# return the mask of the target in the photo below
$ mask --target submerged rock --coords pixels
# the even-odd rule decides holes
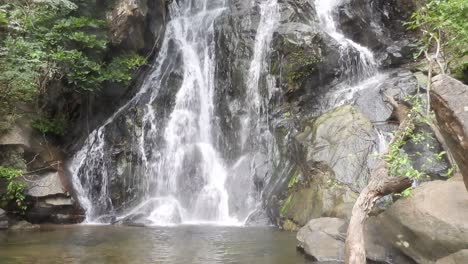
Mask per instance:
[[[382,214],[378,216],[381,226],[382,235],[384,236],[406,254],[419,263],[433,263],[439,259],[468,247],[468,195],[461,181],[456,180],[444,181],[436,181],[423,184],[415,190],[411,197],[398,200],[397,202]]]
[[[465,184],[468,191],[468,102],[468,86],[455,79],[452,78],[447,75],[438,75],[432,79],[433,84],[433,88],[431,91],[431,104],[436,114],[436,117],[442,133],[450,149],[452,154],[458,165],[464,178]]]

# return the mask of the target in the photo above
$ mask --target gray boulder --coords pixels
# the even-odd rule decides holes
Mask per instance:
[[[307,225],[300,229],[297,235],[298,244],[298,248],[314,260],[321,262],[323,261],[328,263],[329,261],[344,262],[345,243],[347,228],[347,221],[336,218],[318,218],[310,221]],[[413,264],[414,262],[405,256],[395,247],[381,236],[378,222],[372,220],[366,223],[365,230],[366,251],[368,260],[379,263],[384,263]]]
[[[468,263],[468,249],[463,249],[465,250],[461,250],[456,253],[452,254],[437,261],[436,264],[464,264]]]
[[[419,263],[433,263],[439,259],[468,247],[468,195],[461,181],[451,180],[446,182],[442,181],[427,182],[423,184],[414,191],[412,197],[399,200],[392,206],[382,214],[377,217],[380,222],[382,235],[384,236],[407,255]]]
[[[307,225],[300,229],[297,234],[298,248],[304,251],[303,252],[317,261],[344,261],[344,242],[346,235],[346,223],[344,220],[336,218],[318,218],[310,221]]]
[[[306,160],[320,162],[327,164],[334,172],[336,181],[350,186],[355,190],[360,190],[367,184],[367,180],[369,176],[368,161],[373,159],[371,156],[374,152],[376,139],[377,137],[372,124],[356,107],[348,105],[333,109],[314,120],[306,122],[302,132],[296,136],[296,140],[303,144],[306,150]]]

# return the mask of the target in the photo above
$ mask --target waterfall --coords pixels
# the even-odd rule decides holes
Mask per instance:
[[[276,88],[273,82],[273,77],[268,74],[269,66],[267,60],[273,38],[274,31],[278,25],[280,17],[278,2],[277,0],[264,0],[259,4],[260,14],[260,19],[253,49],[254,53],[250,65],[246,82],[246,94],[244,106],[247,112],[241,117],[241,146],[243,154],[234,165],[231,174],[235,179],[231,181],[234,186],[229,186],[233,193],[246,194],[248,198],[242,206],[244,209],[245,221],[255,212],[262,209],[261,193],[253,183],[255,182],[255,177],[261,177],[265,175],[257,175],[261,167],[272,167],[271,162],[274,143],[274,138],[269,129],[268,124],[268,104],[273,92]],[[249,163],[247,171],[242,171],[238,169],[245,163]],[[261,90],[262,85],[261,78],[265,77],[266,92]],[[248,190],[245,186],[249,186]]]
[[[341,57],[340,58],[341,67],[349,82],[357,82],[363,79],[374,76],[377,72],[378,64],[372,51],[348,38],[342,33],[339,31],[337,23],[333,13],[344,0],[315,0],[316,11],[319,18],[319,23],[323,30],[339,44]]]
[[[373,52],[368,48],[346,37],[339,29],[336,17],[336,12],[340,5],[344,4],[346,0],[314,0],[314,4],[318,17],[320,26],[339,46],[340,57],[339,61],[341,69],[342,78],[344,81],[338,84],[325,96],[327,101],[328,107],[335,107],[352,103],[357,94],[368,89],[374,88],[380,84],[387,76],[379,71],[379,64],[375,57]]]
[[[224,133],[217,120],[221,118],[216,100],[217,92],[223,87],[217,87],[217,39],[215,25],[228,9],[224,0],[182,0],[169,2],[170,17],[160,51],[137,94],[123,106],[101,126],[90,134],[69,165],[78,199],[86,213],[86,221],[90,223],[107,223],[115,221],[127,221],[150,225],[198,224],[203,223],[233,225],[242,225],[254,213],[261,212],[263,186],[268,185],[275,158],[275,141],[269,127],[269,112],[270,100],[278,89],[274,76],[270,75],[269,57],[274,33],[280,21],[280,9],[278,0],[264,0],[256,1],[260,15],[249,65],[245,70],[245,93],[238,99],[243,108],[239,116],[239,126],[235,132],[238,142],[234,143],[239,152],[228,160],[224,155],[231,149],[224,149],[219,142]],[[341,2],[316,0],[315,4],[321,27],[338,43],[341,56],[340,61],[345,80],[333,94],[336,105],[348,103],[354,93],[378,82],[378,64],[370,50],[345,37],[339,30],[332,12]],[[126,153],[122,159],[130,164],[124,177],[116,159],[122,156],[122,152]],[[126,149],[116,151],[116,132]]]
[[[216,46],[214,24],[226,9],[224,0],[171,1],[169,8],[171,19],[167,26],[165,36],[158,56],[153,63],[152,69],[141,86],[139,92],[102,125],[90,134],[80,150],[73,158],[69,167],[73,177],[73,183],[79,200],[86,212],[86,222],[91,223],[106,223],[112,221],[124,221],[130,218],[148,225],[167,225],[193,223],[209,223],[235,225],[242,224],[250,212],[257,208],[259,201],[251,174],[243,182],[243,176],[233,173],[240,161],[245,160],[244,155],[229,168],[229,161],[224,161],[214,140],[221,133],[214,123],[216,118],[215,105]],[[265,0],[260,4],[261,18],[255,40],[255,51],[248,73],[249,77],[246,102],[250,110],[247,115],[248,122],[241,128],[246,137],[262,138],[257,134],[263,121],[259,121],[265,103],[259,90],[260,79],[266,68],[266,58],[278,17],[277,0]],[[111,131],[111,126],[122,118],[140,130],[134,138],[130,138],[132,151],[136,157],[131,184],[139,191],[138,201],[123,212],[113,204],[110,192],[112,185],[109,171],[113,169],[111,145],[107,138]],[[163,92],[178,89],[166,115],[159,113],[156,108]],[[228,190],[226,182],[230,176],[235,183],[234,188],[241,189],[246,195],[235,197],[244,208],[233,210],[230,205],[232,188]],[[134,107],[142,109],[141,120],[132,120],[124,115]],[[180,75],[178,84],[169,81],[175,71]]]

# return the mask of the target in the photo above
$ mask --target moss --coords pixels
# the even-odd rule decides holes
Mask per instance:
[[[281,47],[282,52],[286,55],[287,61],[285,67],[287,80],[290,85],[298,83],[309,76],[314,73],[318,70],[318,65],[321,61],[320,51],[319,47],[313,47],[301,46],[291,42],[287,39],[283,39]]]
[[[281,208],[280,212],[280,216],[283,217],[286,215],[289,209],[292,199],[292,194],[288,196],[288,197]]]
[[[293,175],[290,180],[288,184],[288,189],[291,189],[297,185],[300,181],[300,170],[298,169],[296,169],[295,173]]]
[[[296,231],[299,230],[299,226],[295,223],[289,219],[288,219],[286,220],[285,220],[282,226],[284,230],[294,232],[292,231]]]

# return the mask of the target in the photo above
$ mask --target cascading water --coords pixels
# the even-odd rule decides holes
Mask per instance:
[[[379,65],[372,51],[368,48],[359,44],[348,38],[339,30],[335,17],[337,8],[346,1],[344,0],[314,0],[314,3],[321,28],[331,37],[336,41],[339,46],[341,71],[343,76],[344,81],[336,86],[328,97],[329,105],[333,107],[351,103],[354,98],[356,93],[377,86],[386,76],[378,71]]]
[[[214,122],[216,118],[214,99],[215,88],[215,39],[214,22],[225,10],[224,0],[206,0],[186,1],[173,1],[169,7],[171,17],[159,55],[153,66],[153,71],[148,75],[136,96],[115,113],[105,124],[90,134],[83,147],[75,156],[70,166],[73,176],[73,182],[81,204],[86,211],[86,221],[91,222],[108,222],[112,219],[105,216],[117,215],[116,221],[124,221],[129,218],[136,219],[144,224],[165,225],[184,223],[211,223],[235,225],[242,224],[250,212],[255,209],[259,203],[259,197],[255,193],[253,180],[250,176],[243,181],[242,175],[233,174],[237,162],[230,168],[220,155],[214,140],[221,132]],[[132,138],[132,151],[137,157],[131,185],[138,189],[140,198],[136,204],[123,212],[114,206],[109,191],[111,187],[108,171],[112,169],[112,154],[106,138],[110,131],[110,125],[122,118],[123,113],[136,106],[144,109],[136,138]],[[243,137],[259,139],[261,109],[265,103],[259,91],[259,80],[266,66],[265,62],[278,16],[276,0],[266,0],[260,4],[261,18],[256,39],[255,50],[249,71],[248,94],[245,101],[248,106],[247,122],[242,128]],[[154,109],[163,93],[174,89],[178,89],[169,114],[165,117]],[[228,177],[248,195],[236,197],[243,208],[231,210],[229,200],[233,190],[226,188]],[[170,82],[172,72],[180,72],[179,83]],[[252,147],[244,152],[253,152]],[[183,71],[178,71],[177,67],[183,67]],[[136,123],[137,119],[126,122]]]
[[[222,155],[228,151],[219,146],[218,139],[223,136],[223,132],[216,120],[220,118],[215,101],[217,91],[216,44],[215,22],[226,11],[225,0],[182,0],[169,3],[169,11],[171,16],[159,54],[138,93],[99,128],[92,132],[70,165],[74,185],[88,222],[128,221],[152,225],[168,225],[186,223],[210,223],[234,225],[243,224],[251,214],[262,210],[261,198],[264,184],[268,184],[275,157],[275,140],[269,129],[269,100],[277,90],[274,77],[270,75],[268,60],[274,32],[280,20],[280,5],[277,0],[253,1],[258,4],[260,16],[249,68],[245,70],[245,93],[241,98],[243,111],[239,114],[239,136],[236,148],[240,150],[232,160],[227,160]],[[349,102],[355,92],[372,85],[378,76],[378,64],[370,50],[345,37],[338,29],[333,13],[340,1],[315,0],[315,4],[321,26],[339,46],[341,56],[340,61],[345,81],[332,92],[335,106]],[[122,169],[116,168],[115,138],[110,136],[122,126],[131,126],[133,133],[122,137],[126,141],[131,158],[131,165],[122,190],[116,195],[112,190],[116,180],[115,173],[120,174]],[[130,189],[138,190],[132,193]]]
[[[374,75],[377,73],[378,64],[374,57],[374,54],[367,48],[346,37],[344,34],[339,31],[337,23],[334,17],[334,12],[345,0],[315,0],[315,5],[320,24],[326,33],[330,36],[339,44],[341,57],[340,60],[342,71],[346,76],[350,82],[356,82]]]
[[[262,167],[272,168],[271,162],[274,144],[274,138],[269,129],[268,124],[268,104],[273,92],[276,88],[271,80],[274,78],[268,74],[269,66],[267,62],[267,57],[269,53],[274,31],[280,18],[279,9],[277,0],[264,0],[259,4],[260,14],[260,19],[253,48],[254,54],[249,68],[247,80],[245,84],[247,89],[244,106],[246,113],[240,117],[241,120],[240,143],[243,155],[240,157],[231,169],[232,185],[229,190],[240,195],[245,194],[248,198],[242,205],[245,218],[246,221],[250,215],[262,209],[261,198],[261,190],[253,184],[256,177],[263,177],[263,175],[259,175]],[[265,79],[266,91],[261,91],[261,80],[263,76]],[[247,170],[242,171],[242,165],[248,163]],[[246,190],[246,186],[251,187]],[[265,182],[269,179],[263,179]]]

